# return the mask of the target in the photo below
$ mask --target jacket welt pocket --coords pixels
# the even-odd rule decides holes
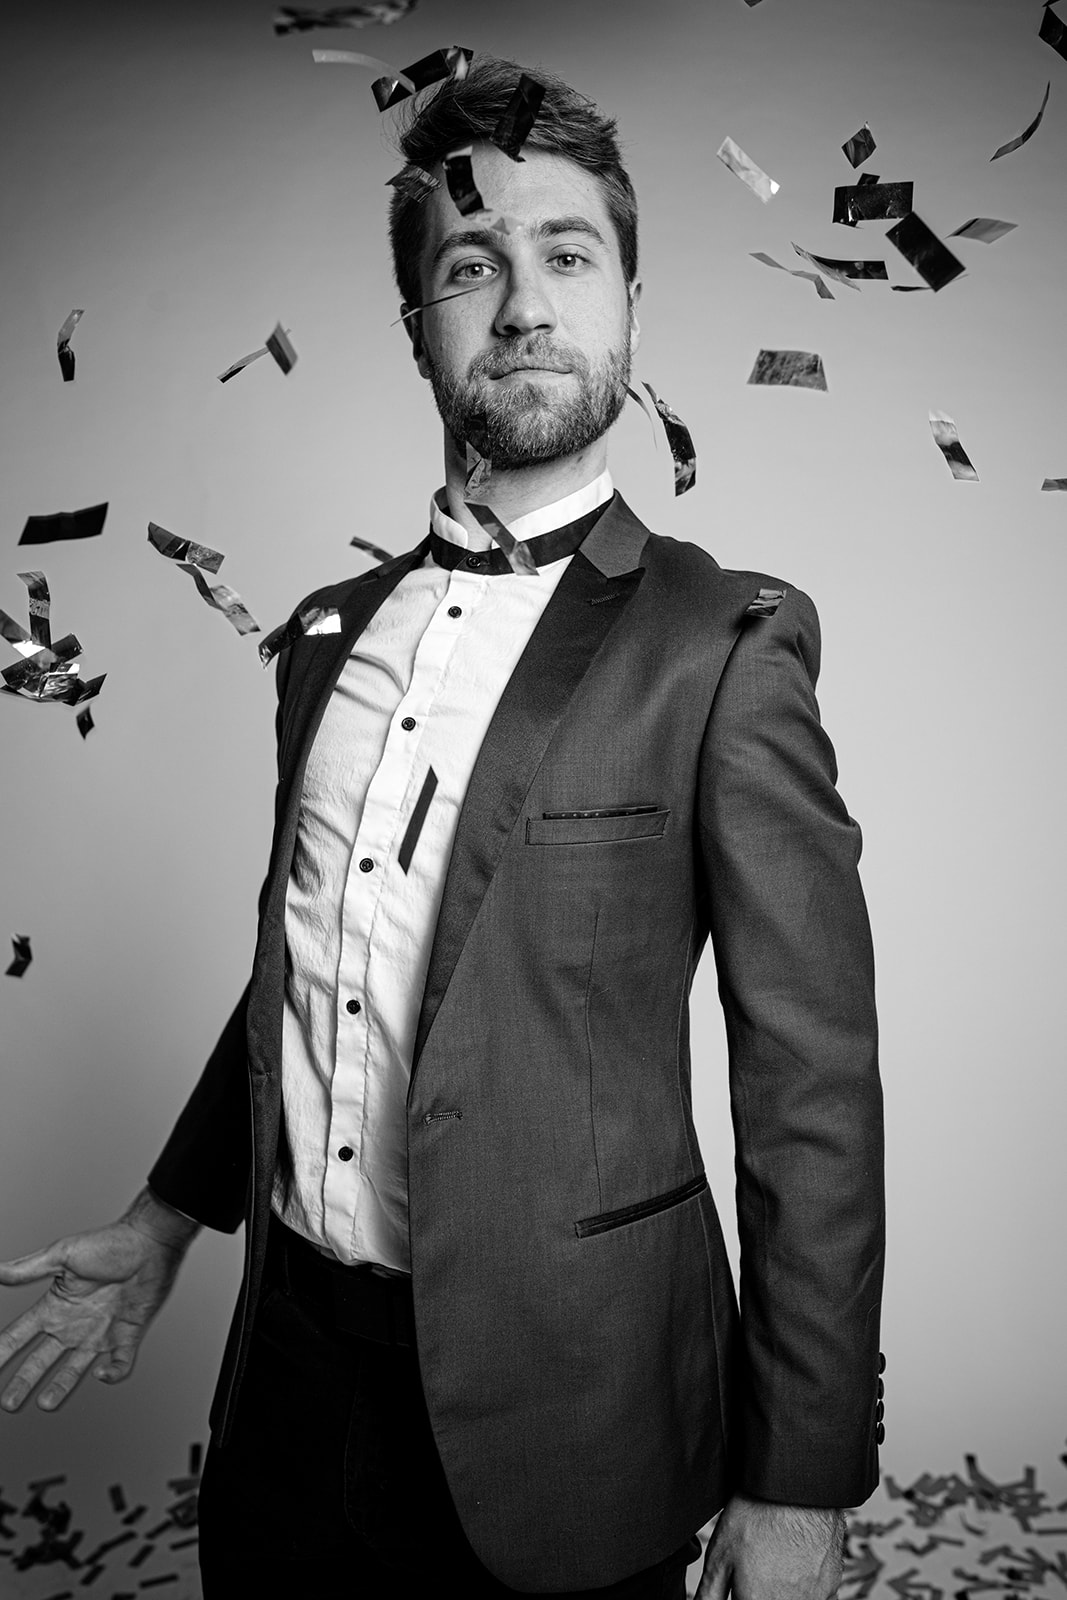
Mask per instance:
[[[526,823],[526,844],[532,845],[596,844],[663,836],[670,809],[657,810],[621,811],[615,814],[530,817]]]
[[[577,1238],[582,1238],[612,1230],[638,1220],[670,1209],[700,1194],[708,1188],[707,1175],[703,1173],[681,1186],[640,1203],[607,1212],[575,1222],[574,1226]]]

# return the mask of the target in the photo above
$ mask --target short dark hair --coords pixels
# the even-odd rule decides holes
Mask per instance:
[[[636,279],[638,260],[636,195],[621,158],[615,120],[600,113],[594,103],[554,75],[491,56],[475,56],[465,79],[449,78],[430,97],[406,102],[400,114],[398,146],[408,165],[429,172],[455,147],[490,138],[524,71],[545,87],[545,96],[524,148],[565,157],[598,178],[618,241],[622,268],[627,286]],[[396,281],[404,302],[416,307],[422,298],[418,266],[424,241],[422,198],[415,185],[396,188],[390,205],[389,228]]]

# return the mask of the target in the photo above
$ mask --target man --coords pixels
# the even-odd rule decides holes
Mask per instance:
[[[434,497],[428,538],[370,573],[310,597],[340,612],[341,638],[301,636],[278,663],[278,811],[252,978],[142,1194],[120,1222],[5,1266],[5,1283],[58,1274],[51,1290],[0,1339],[3,1360],[41,1334],[1,1397],[13,1410],[41,1380],[40,1406],[57,1405],[88,1369],[105,1382],[123,1377],[198,1225],[247,1230],[244,1280],[215,1400],[200,1510],[205,1596],[396,1594],[681,1596],[698,1529],[721,1509],[698,1591],[704,1600],[828,1600],[841,1578],[842,1511],[874,1490],[882,1429],[877,1338],[883,1252],[882,1139],[870,933],[856,868],[861,837],[834,788],[836,762],[817,715],[818,621],[806,595],[759,573],[726,572],[698,548],[649,533],[610,486],[605,437],[623,405],[637,333],[636,207],[609,120],[553,78],[520,163],[490,142],[520,69],[484,58],[414,112],[402,149],[437,185],[403,184],[391,207],[394,257],[415,358],[444,419],[445,487]],[[711,936],[729,1040],[742,1262],[740,1315],[691,1117],[687,1001],[696,960]],[[473,139],[472,172],[487,212],[461,216],[446,186],[443,157]],[[468,443],[488,462],[487,514],[467,501]],[[532,558],[510,564],[482,524],[496,520]],[[778,605],[749,610],[764,587],[786,590]]]

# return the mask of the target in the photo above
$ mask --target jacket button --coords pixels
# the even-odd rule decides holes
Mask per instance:
[[[877,1382],[877,1395],[880,1400],[884,1397],[884,1385],[883,1381],[880,1377]]]
[[[876,1403],[875,1414],[876,1421],[881,1422],[884,1415],[884,1403],[880,1400]]]
[[[359,1013],[361,1009],[361,1003],[356,999],[349,999],[346,1004],[346,1009],[350,1014],[355,1015]]]
[[[884,1373],[886,1366],[886,1361],[883,1353],[879,1351],[879,1363],[878,1368],[879,1374]]]
[[[368,873],[372,871],[374,867],[374,861],[370,858],[362,858],[359,863],[360,870],[365,873]]]
[[[880,1445],[884,1442],[885,1434],[884,1423],[878,1422],[875,1435],[876,1443]]]
[[[353,1158],[354,1152],[351,1147],[344,1145],[338,1151],[338,1156],[340,1160],[347,1162]]]
[[[402,719],[401,726],[404,731],[412,731],[416,725],[416,720],[409,716]]]

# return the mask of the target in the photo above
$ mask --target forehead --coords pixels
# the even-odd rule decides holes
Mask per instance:
[[[581,216],[597,227],[618,256],[617,241],[601,185],[597,177],[563,156],[541,151],[529,151],[521,162],[515,162],[491,144],[479,142],[473,145],[472,166],[476,184],[488,210],[504,213],[529,227],[563,216]],[[461,227],[477,225],[475,217],[462,218],[449,194],[441,165],[434,172],[440,187],[425,200],[424,211],[423,261],[429,260],[442,238]]]

